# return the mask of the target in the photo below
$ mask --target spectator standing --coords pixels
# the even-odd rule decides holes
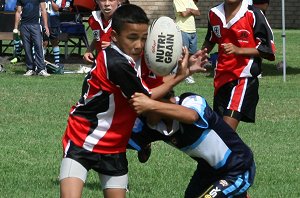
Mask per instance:
[[[214,109],[235,131],[240,121],[251,122],[255,122],[255,113],[259,97],[258,92],[259,84],[257,76],[261,73],[261,69],[262,57],[271,61],[275,60],[275,46],[273,33],[264,15],[254,6],[248,5],[248,1],[234,0],[225,0],[224,2],[210,10],[208,15],[209,19],[207,32],[203,47],[208,49],[208,54],[217,43],[218,45],[218,62],[215,70],[214,83]]]
[[[51,75],[46,72],[46,66],[44,60],[42,41],[42,35],[40,25],[40,13],[41,13],[45,28],[46,35],[49,35],[48,23],[47,18],[47,14],[45,0],[17,0],[17,8],[15,16],[15,29],[18,29],[19,22],[21,22],[20,28],[21,36],[25,53],[25,59],[26,63],[27,71],[24,75],[27,76],[31,76],[37,74],[41,76],[45,76],[46,77]],[[33,45],[35,53],[35,58],[33,57],[32,50]]]
[[[46,7],[48,15],[48,22],[50,35],[48,37],[43,31],[44,39],[44,54],[45,54],[47,46],[49,45],[49,40],[50,40],[52,47],[53,50],[54,62],[56,65],[60,65],[60,52],[59,43],[60,25],[59,10],[61,7],[61,0],[46,0]]]
[[[112,20],[112,16],[116,9],[120,6],[121,2],[118,0],[106,0],[104,1],[100,0],[96,0],[96,2],[101,10],[93,11],[92,14],[88,20],[89,25],[91,28],[93,32],[94,37],[90,45],[86,51],[83,58],[88,62],[93,63],[95,57],[93,53],[96,49],[96,54],[101,50],[105,48],[110,45],[111,39],[111,37],[110,39],[112,29],[111,28]]]
[[[195,54],[197,50],[197,44],[198,40],[197,33],[196,29],[195,16],[200,16],[200,12],[198,8],[193,0],[173,0],[173,4],[175,12],[175,20],[177,25],[181,31],[183,43],[184,44],[182,45],[187,47],[190,55]],[[186,82],[189,83],[195,83],[195,82],[192,76],[190,76],[186,78]]]

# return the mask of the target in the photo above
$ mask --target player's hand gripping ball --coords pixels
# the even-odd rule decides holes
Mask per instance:
[[[177,66],[178,59],[182,56],[182,38],[181,33],[178,27],[172,19],[166,16],[162,16],[154,21],[148,29],[148,35],[147,40],[145,44],[145,60],[148,67],[155,74],[160,76],[164,76],[170,74],[173,69]]]

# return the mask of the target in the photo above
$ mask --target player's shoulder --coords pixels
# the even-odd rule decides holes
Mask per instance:
[[[101,11],[100,11],[96,10],[98,11],[93,11],[91,15],[89,16],[88,21],[88,22],[92,29],[95,28],[99,28],[99,29],[101,28],[100,23],[103,23],[101,15]]]
[[[95,23],[96,21],[94,16],[92,15],[90,15],[88,19],[88,22],[91,26],[91,23]]]
[[[130,68],[128,67],[133,67],[130,64],[128,59],[123,55],[118,52],[118,51],[111,47],[107,47],[104,51],[105,51],[106,59],[106,61],[108,69],[117,70],[122,70]]]

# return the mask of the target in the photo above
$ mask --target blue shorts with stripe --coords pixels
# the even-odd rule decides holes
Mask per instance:
[[[215,198],[225,198],[229,197],[238,198],[247,198],[247,191],[252,184],[253,184],[256,170],[255,163],[253,162],[252,166],[246,171],[242,174],[234,175],[227,174],[222,176],[208,173],[204,176],[203,173],[203,165],[198,166],[185,192],[185,198],[199,197],[202,198],[214,197]]]

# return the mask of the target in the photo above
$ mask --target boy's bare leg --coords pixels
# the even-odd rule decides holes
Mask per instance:
[[[69,177],[71,178],[66,178],[60,181],[60,197],[63,198],[79,198],[81,197],[84,184],[84,183],[81,179],[73,177]]]
[[[105,198],[125,198],[126,196],[126,189],[114,188],[107,188],[109,189],[104,189],[103,192]]]
[[[240,122],[236,119],[228,116],[223,116],[223,120],[233,129],[236,130],[239,123]]]

